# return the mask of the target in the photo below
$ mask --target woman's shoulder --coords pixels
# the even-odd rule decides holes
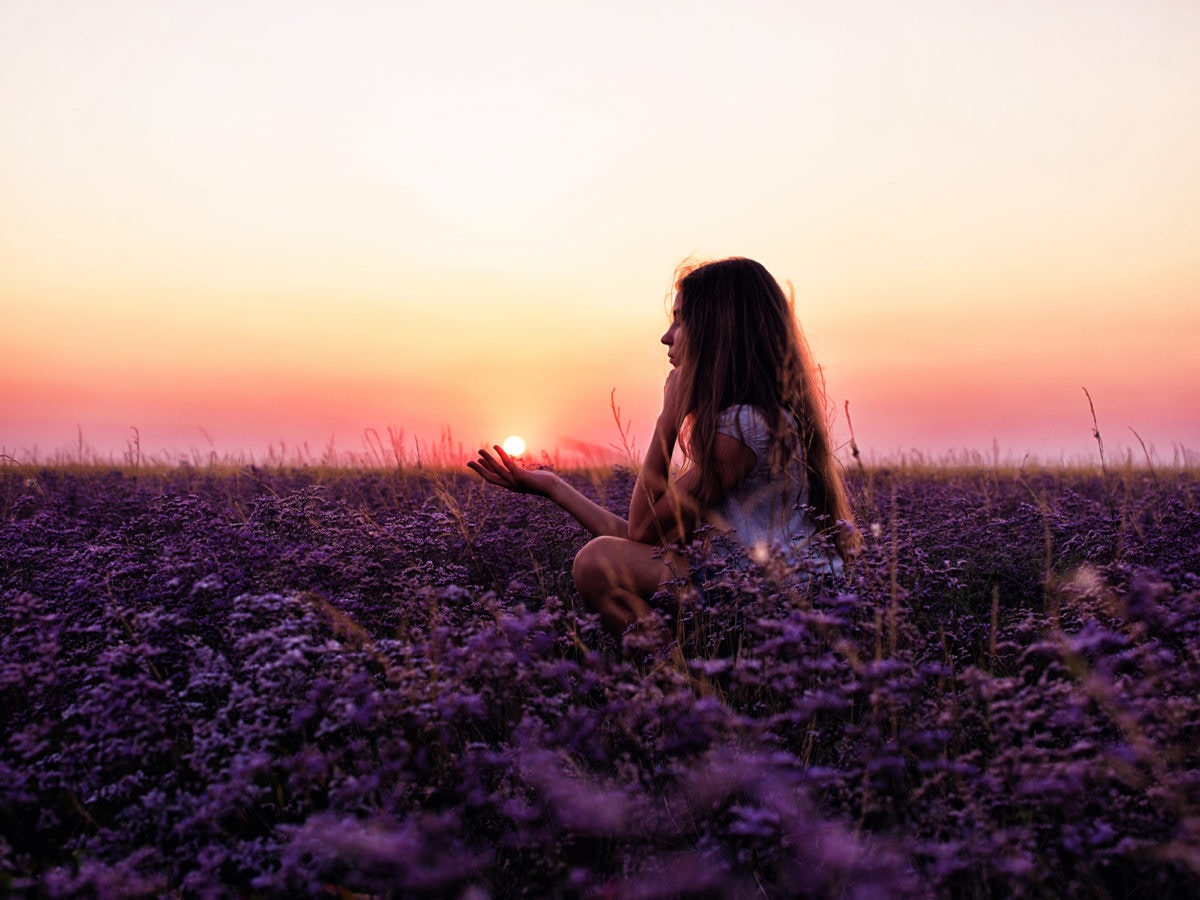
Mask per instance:
[[[755,406],[747,404],[737,404],[724,408],[717,416],[717,431],[734,437],[754,449],[769,438],[770,430],[765,414]]]
[[[764,413],[756,406],[749,404],[736,404],[723,408],[718,414],[717,420],[718,426],[739,424],[745,426],[766,427],[767,419]]]

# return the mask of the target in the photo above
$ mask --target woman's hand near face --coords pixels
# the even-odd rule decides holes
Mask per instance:
[[[558,476],[549,470],[527,469],[523,467],[498,445],[494,446],[498,459],[485,449],[480,449],[478,459],[470,461],[466,464],[488,483],[520,493],[548,495]]]
[[[680,370],[676,367],[671,369],[667,376],[664,386],[663,406],[661,416],[673,434],[677,434],[687,413],[684,408],[685,400],[683,396],[682,381],[679,375]]]

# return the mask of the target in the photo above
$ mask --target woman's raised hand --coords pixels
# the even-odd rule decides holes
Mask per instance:
[[[493,446],[499,458],[495,457],[485,449],[479,449],[479,459],[467,462],[468,466],[487,482],[516,492],[546,495],[556,476],[553,472],[543,469],[525,469],[498,445]]]
[[[674,433],[678,433],[686,414],[684,406],[685,402],[682,389],[682,380],[679,376],[679,368],[672,368],[667,376],[664,386],[663,406],[661,416]]]

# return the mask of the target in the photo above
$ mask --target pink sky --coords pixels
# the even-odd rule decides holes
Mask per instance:
[[[435,447],[446,428],[467,447],[521,433],[536,453],[618,441],[608,402],[613,390],[636,436],[650,435],[667,365],[659,341],[673,266],[690,254],[755,256],[795,288],[798,314],[826,376],[835,433],[846,442],[845,402],[867,458],[1033,455],[1048,462],[1096,459],[1086,386],[1112,458],[1148,447],[1157,462],[1196,461],[1200,448],[1200,176],[1200,8],[1190,2],[951,4],[615,3],[602,20],[576,5],[534,2],[411,9],[304,2],[253,5],[8,4],[0,8],[0,112],[9,135],[0,152],[0,454],[46,461],[78,450],[121,458],[137,431],[144,453],[170,459],[218,452],[262,459],[282,448],[365,454],[374,434],[403,429],[408,446]]]

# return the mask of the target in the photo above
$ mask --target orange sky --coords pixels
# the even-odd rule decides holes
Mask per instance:
[[[1086,386],[1109,453],[1140,452],[1139,436],[1162,463],[1200,454],[1200,54],[1200,6],[1178,2],[943,3],[615,2],[598,18],[592,5],[544,2],[425,4],[280,2],[240,3],[49,2],[0,4],[0,454],[28,461],[88,450],[120,459],[137,429],[143,452],[171,459],[218,452],[263,459],[279,448],[365,453],[365,432],[404,429],[406,445],[433,448],[446,428],[467,447],[521,433],[535,452],[618,441],[608,402],[613,389],[635,436],[650,435],[667,363],[659,342],[673,267],[685,256],[753,255],[795,286],[798,313],[827,379],[836,436],[845,442],[848,400],[858,443],[871,459],[976,453],[1070,461],[1095,458]]]

